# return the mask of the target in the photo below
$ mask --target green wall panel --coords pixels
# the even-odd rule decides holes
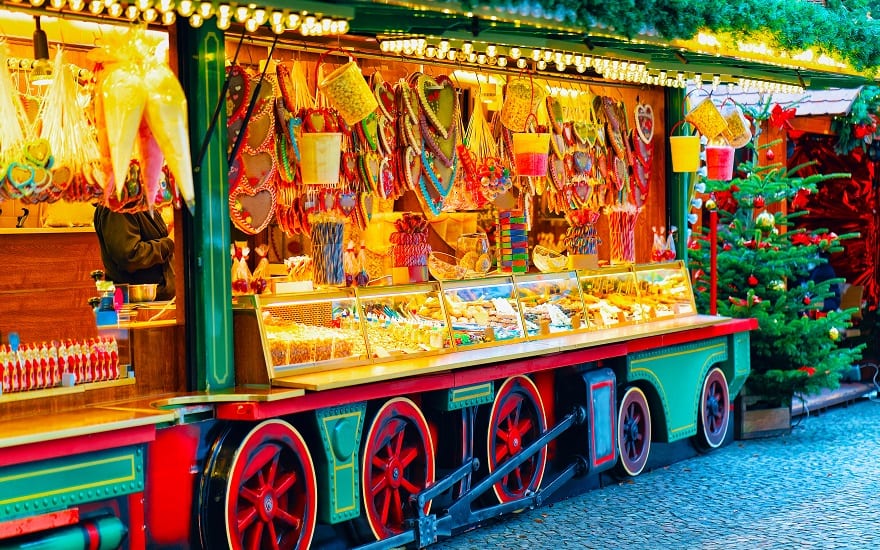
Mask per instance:
[[[366,409],[366,402],[323,409],[316,411],[316,420],[324,454],[324,460],[316,459],[319,500],[318,514],[321,520],[328,523],[337,523],[356,517],[360,514],[359,467],[358,459]]]

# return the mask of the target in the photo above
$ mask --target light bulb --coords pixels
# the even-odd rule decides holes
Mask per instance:
[[[152,0],[135,0],[134,4],[140,11],[144,11],[149,8],[152,4]]]
[[[275,26],[282,25],[284,20],[284,15],[282,11],[273,10],[270,15],[269,19],[270,23],[273,27]]]
[[[521,52],[520,48],[516,47],[512,47],[509,52],[510,58],[516,60],[520,58],[521,54]]]
[[[174,24],[177,16],[173,9],[162,14],[162,23],[167,26]]]
[[[66,0],[50,0],[50,6],[56,9],[61,9],[65,6],[66,2]]]
[[[189,23],[191,27],[196,28],[201,27],[204,21],[203,17],[197,13],[193,13],[189,18]]]
[[[235,20],[239,23],[243,24],[249,19],[250,11],[248,7],[240,5],[235,9]]]
[[[89,4],[89,12],[93,14],[93,15],[97,15],[103,12],[104,8],[104,4],[102,0],[92,0]]]
[[[261,8],[259,8],[254,10],[253,19],[256,20],[258,25],[263,25],[267,20],[268,16],[266,10]]]
[[[142,17],[144,21],[148,23],[152,23],[156,21],[159,15],[158,11],[154,8],[150,7],[142,12]]]
[[[83,10],[85,6],[85,0],[70,0],[69,5],[70,9],[76,12],[79,12]]]
[[[542,59],[540,60],[539,60],[537,64],[537,68],[540,70],[545,70],[547,67],[547,62]]]
[[[491,44],[487,46],[486,51],[486,55],[490,57],[494,57],[496,55],[497,51],[496,46]]]
[[[525,69],[527,65],[527,61],[526,59],[521,57],[516,62],[517,67],[521,69]]]
[[[245,27],[248,32],[252,33],[256,32],[260,25],[254,17],[248,19],[245,23]]]
[[[213,16],[214,12],[213,6],[210,2],[206,2],[202,1],[199,5],[198,9],[199,13],[203,19],[207,19]]]
[[[158,5],[158,10],[163,14],[170,10],[174,8],[174,0],[159,0]]]
[[[288,13],[286,24],[289,29],[295,29],[299,26],[300,22],[300,16],[295,13]]]
[[[502,56],[498,58],[497,63],[499,67],[506,67],[508,63],[507,57]]]
[[[120,17],[123,11],[122,5],[118,3],[112,3],[107,9],[109,15],[113,17]]]
[[[134,5],[129,5],[125,10],[125,14],[126,18],[130,21],[135,21],[139,17],[140,13],[139,9]]]
[[[195,6],[193,0],[180,0],[177,10],[181,17],[187,18],[191,16],[195,11]]]
[[[468,55],[472,52],[473,48],[473,44],[470,42],[464,42],[462,45],[462,51],[467,55]]]

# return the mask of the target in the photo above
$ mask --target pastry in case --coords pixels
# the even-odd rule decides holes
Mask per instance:
[[[583,302],[590,327],[599,329],[632,324],[646,320],[645,310],[641,304],[634,272],[629,266],[594,269],[578,272]]]
[[[258,331],[264,365],[270,379],[294,372],[329,369],[365,361],[368,357],[363,328],[357,312],[357,300],[352,290],[344,289],[318,292],[267,296],[257,295],[236,296],[234,306],[234,326],[236,334],[236,360],[247,363],[259,363],[256,350],[249,349],[243,342],[254,342],[254,332]]]
[[[450,281],[442,283],[444,306],[448,315],[453,337],[456,347],[462,347],[523,340],[524,334],[515,286],[511,277],[507,276],[461,281]]]
[[[385,287],[359,287],[357,291],[359,310],[365,328],[370,356],[376,358],[412,357],[417,354],[438,353],[451,347],[451,339],[446,316],[443,310],[439,285],[434,283]]]
[[[515,275],[519,303],[522,311],[527,336],[540,337],[575,331],[587,328],[577,275],[574,271],[556,273]]]
[[[655,319],[693,315],[697,313],[689,277],[682,261],[636,266],[634,270],[639,289],[640,300],[646,311],[648,318]]]

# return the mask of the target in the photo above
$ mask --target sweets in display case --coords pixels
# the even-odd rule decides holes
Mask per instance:
[[[548,274],[539,274],[519,275],[515,277],[519,301],[523,316],[526,331],[529,336],[543,336],[579,330],[587,327],[577,276],[574,271]]]
[[[591,328],[607,328],[640,322],[646,320],[645,309],[640,302],[637,283],[634,272],[628,267],[614,267],[579,272],[580,287],[585,309]]]
[[[634,270],[639,289],[640,301],[649,318],[660,318],[684,316],[696,314],[696,308],[688,274],[681,261],[667,263],[636,266]]]
[[[465,281],[450,281],[443,284],[444,306],[448,315],[456,347],[524,339],[524,334],[515,287],[510,277],[490,277]]]
[[[431,352],[440,352],[452,346],[445,313],[442,308],[439,286],[434,283],[410,285],[395,287],[364,287],[357,290],[359,306],[359,313],[363,318],[370,354],[373,358],[386,358],[398,355],[410,355]]]

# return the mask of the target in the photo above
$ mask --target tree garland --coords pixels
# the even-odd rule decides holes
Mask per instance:
[[[871,19],[871,0],[827,0],[826,6],[805,0],[617,0],[613,2],[606,0],[464,0],[461,4],[472,7],[479,5],[490,6],[497,11],[526,16],[549,19],[589,29],[600,28],[628,37],[639,35],[655,35],[667,39],[691,39],[701,31],[727,32],[737,37],[760,35],[761,39],[788,50],[799,50],[812,48],[846,62],[857,70],[874,73],[880,64],[880,20]]]
[[[864,138],[876,134],[878,123],[878,114],[880,114],[880,87],[870,86],[863,88],[855,98],[848,113],[834,118],[832,122],[832,131],[839,137],[834,149],[838,154],[845,155],[860,147],[865,151],[868,145]]]

